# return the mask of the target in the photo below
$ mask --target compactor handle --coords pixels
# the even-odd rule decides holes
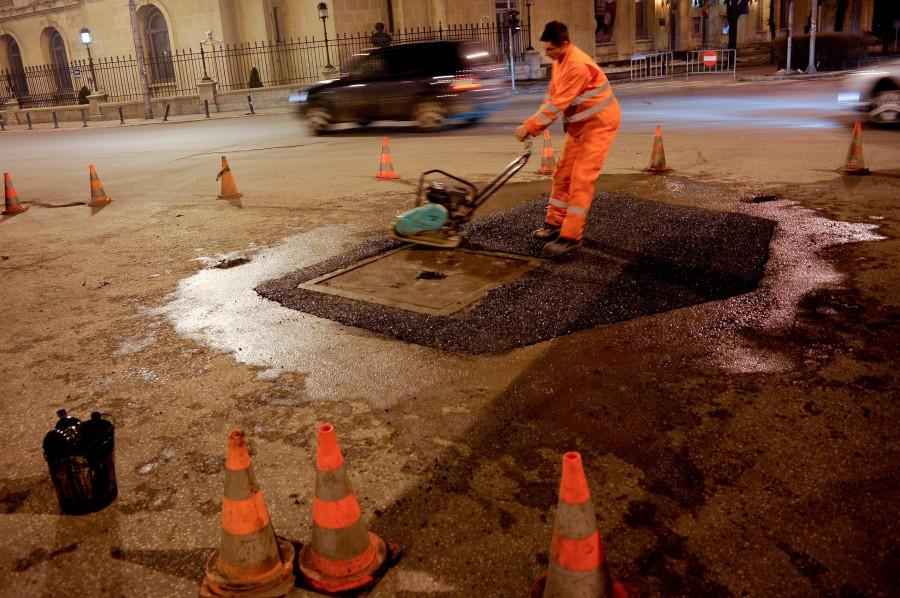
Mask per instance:
[[[532,151],[533,143],[533,138],[529,136],[523,141],[524,147],[522,152],[516,159],[509,163],[503,171],[493,180],[484,187],[478,194],[475,199],[473,209],[479,206],[498,190],[526,165],[529,159]]]

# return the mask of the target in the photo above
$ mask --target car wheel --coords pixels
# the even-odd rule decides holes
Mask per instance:
[[[333,118],[330,112],[325,108],[321,106],[317,106],[308,109],[305,115],[305,119],[310,130],[313,134],[320,135],[328,131],[329,127],[333,123]]]
[[[869,120],[875,122],[896,122],[900,121],[900,90],[895,89],[879,91],[873,94],[872,101],[872,108],[869,113]]]
[[[414,112],[414,119],[420,127],[425,130],[435,130],[441,127],[444,123],[446,119],[445,109],[439,103],[433,102],[424,102],[417,105]]]

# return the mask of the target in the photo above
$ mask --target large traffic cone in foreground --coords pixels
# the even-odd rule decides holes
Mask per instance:
[[[295,552],[290,541],[276,536],[263,499],[252,470],[251,462],[243,432],[238,429],[229,433],[225,469],[224,496],[222,506],[222,530],[220,547],[207,561],[204,578],[199,592],[202,597],[233,596],[275,597],[286,595],[294,587],[293,563]]]
[[[661,127],[658,124],[656,127],[654,141],[651,154],[651,158],[649,166],[644,171],[655,173],[662,173],[669,172],[671,169],[667,167],[662,137]]]
[[[555,165],[554,151],[552,146],[549,128],[544,130],[543,135],[543,146],[540,166],[536,172],[543,175],[552,175]]]
[[[110,203],[113,200],[107,196],[100,181],[93,164],[89,164],[91,199],[87,205],[91,207],[97,207],[104,206]]]
[[[19,202],[16,190],[15,189],[11,177],[8,172],[4,172],[5,202],[5,207],[2,213],[4,215],[14,215],[26,211],[29,206],[22,206]]]
[[[384,180],[399,179],[399,174],[394,170],[391,153],[388,144],[388,140],[386,136],[382,138],[382,146],[380,160],[379,171],[375,178]]]
[[[221,192],[217,198],[222,200],[240,199],[244,194],[238,191],[235,181],[226,157],[223,155],[221,158],[221,169],[217,175],[216,181],[221,180]]]
[[[568,452],[563,455],[563,464],[557,513],[555,519],[548,571],[531,587],[530,598],[626,598],[628,594],[624,586],[614,581],[609,571],[582,463],[581,456],[578,452]]]
[[[299,554],[299,568],[305,583],[315,590],[334,593],[360,589],[375,583],[389,561],[388,546],[378,535],[368,531],[361,514],[360,507],[345,469],[343,456],[337,442],[335,428],[331,423],[319,426],[316,465],[317,471],[313,515],[313,531],[311,543],[304,545]],[[396,555],[397,547],[391,547],[392,557]]]
[[[861,142],[861,126],[860,122],[856,122],[854,128],[853,136],[844,165],[837,171],[842,174],[857,175],[866,175],[870,174],[869,169],[865,167]]]

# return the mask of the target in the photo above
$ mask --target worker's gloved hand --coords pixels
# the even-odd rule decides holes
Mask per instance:
[[[524,141],[531,136],[527,128],[523,124],[516,129],[514,133],[516,137],[519,141]]]

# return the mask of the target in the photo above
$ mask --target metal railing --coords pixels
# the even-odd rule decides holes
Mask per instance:
[[[699,50],[689,51],[686,56],[686,78],[692,75],[711,74],[726,74],[730,73],[736,79],[736,74],[737,52],[733,49],[707,49],[705,50]]]
[[[637,81],[670,77],[672,75],[673,55],[672,51],[663,53],[636,55],[632,56],[630,62],[630,80]]]
[[[145,59],[151,98],[197,95],[197,82],[207,78],[216,79],[219,89],[225,91],[284,85],[312,84],[321,78],[321,71],[329,62],[340,71],[350,57],[373,47],[369,34],[358,33],[353,35],[344,34],[328,40],[310,38],[228,45],[224,44],[204,45],[197,51],[189,49]],[[41,65],[15,69],[0,69],[0,104],[16,98],[22,108],[42,107],[78,104],[81,89],[102,91],[110,102],[138,101],[143,98],[136,59],[130,55],[71,61],[64,65]],[[528,27],[516,29],[511,37],[507,26],[479,24],[413,28],[392,32],[392,44],[436,40],[474,40],[480,42],[496,62],[507,61],[511,42],[513,56],[519,61],[524,58],[528,37]]]

